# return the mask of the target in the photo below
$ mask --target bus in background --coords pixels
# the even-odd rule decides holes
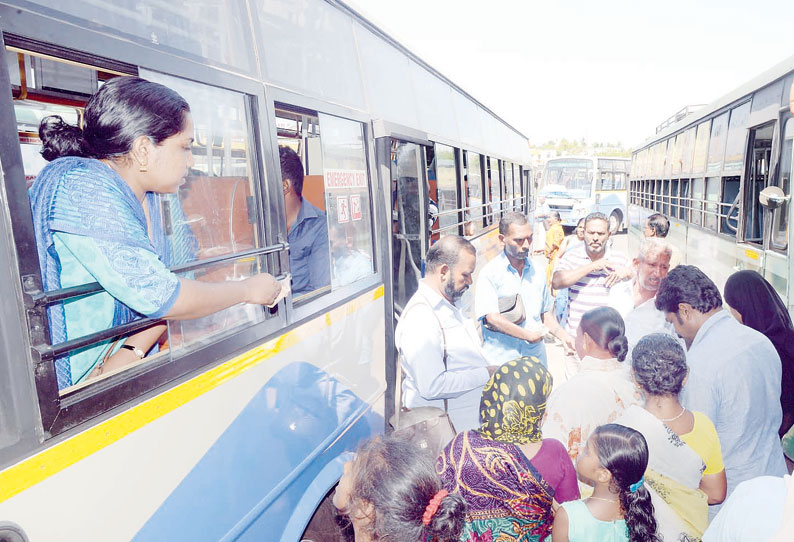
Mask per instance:
[[[794,110],[792,88],[794,77],[794,57],[791,57],[725,96],[654,135],[634,152],[630,174],[629,235],[630,251],[638,245],[648,215],[661,212],[670,218],[671,226],[668,239],[682,250],[682,263],[698,266],[722,289],[727,278],[736,270],[751,269],[762,274],[788,304],[790,313],[793,307],[792,283],[794,260],[790,258],[791,185],[794,133]]]
[[[580,219],[593,212],[600,212],[609,217],[609,226],[612,234],[625,228],[625,218],[627,214],[627,182],[630,160],[622,158],[565,156],[548,160],[545,165],[539,195],[544,195],[550,210],[559,211],[564,227],[575,227]]]

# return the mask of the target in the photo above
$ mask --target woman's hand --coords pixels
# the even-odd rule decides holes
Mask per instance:
[[[271,275],[267,273],[261,273],[245,279],[246,293],[246,303],[265,305],[272,305],[275,300],[281,291],[282,287],[280,283]]]

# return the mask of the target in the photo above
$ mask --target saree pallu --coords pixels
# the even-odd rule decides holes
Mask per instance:
[[[705,467],[701,457],[676,434],[663,423],[640,406],[632,406],[615,422],[640,431],[645,436],[649,451],[648,469],[645,474],[646,486],[650,490],[659,531],[664,537],[664,541],[700,541],[704,531],[708,526],[708,502],[706,494],[699,489],[702,473]]]
[[[468,506],[465,528],[461,538],[462,542],[540,542],[549,537],[552,521],[551,508],[554,492],[531,463],[515,445],[487,439],[476,431],[466,431],[457,435],[443,450],[437,462],[436,469],[446,490],[461,494]]]

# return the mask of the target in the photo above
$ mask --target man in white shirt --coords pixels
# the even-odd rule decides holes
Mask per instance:
[[[444,409],[446,402],[449,415],[457,431],[479,428],[479,407],[482,390],[497,367],[490,365],[483,352],[479,336],[473,321],[464,315],[454,304],[471,284],[476,262],[476,250],[470,242],[458,236],[445,236],[429,249],[426,261],[426,275],[404,309],[395,332],[395,343],[399,353],[404,376],[402,384],[402,403],[405,408],[432,406]]]
[[[643,240],[636,258],[632,261],[636,276],[634,280],[622,282],[612,288],[609,295],[609,305],[617,310],[624,319],[629,348],[629,353],[644,335],[655,333],[665,333],[679,339],[672,324],[666,321],[664,313],[655,307],[655,297],[662,279],[668,274],[673,249],[664,240],[657,238],[648,238]]]

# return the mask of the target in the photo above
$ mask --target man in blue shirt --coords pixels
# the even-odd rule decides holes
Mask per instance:
[[[728,497],[740,482],[760,476],[783,476],[787,471],[778,432],[782,417],[779,399],[781,387],[781,361],[772,343],[761,333],[736,321],[722,306],[722,297],[716,286],[698,267],[683,265],[671,270],[658,289],[655,304],[688,345],[687,360],[690,374],[681,395],[683,407],[706,414],[714,424],[720,440],[728,483]],[[711,505],[710,516],[716,515],[719,505]]]
[[[574,339],[561,328],[552,312],[553,302],[546,279],[544,270],[535,268],[529,258],[533,235],[532,226],[524,214],[513,212],[504,215],[499,224],[499,238],[505,249],[490,261],[479,273],[475,290],[475,316],[492,329],[483,326],[484,351],[491,363],[501,364],[521,356],[535,356],[546,366],[546,353],[543,341],[544,326],[570,348],[574,348]],[[500,313],[498,299],[520,294],[525,310],[525,321],[519,325],[512,323]]]
[[[297,296],[311,292],[330,284],[330,259],[328,233],[326,215],[302,197],[304,171],[302,163],[296,152],[285,146],[280,146],[279,150],[288,234],[287,239],[290,245],[289,253],[293,295]]]

